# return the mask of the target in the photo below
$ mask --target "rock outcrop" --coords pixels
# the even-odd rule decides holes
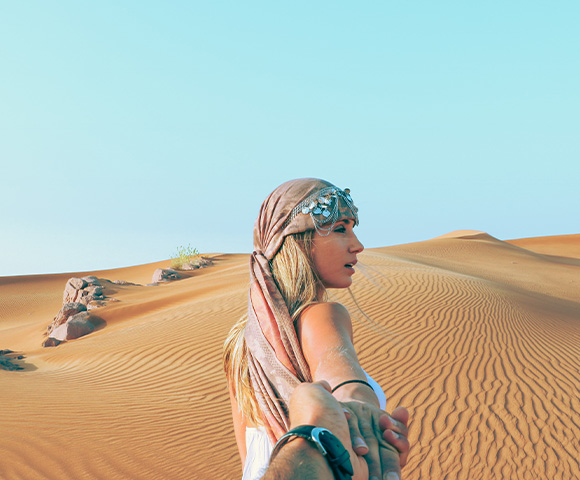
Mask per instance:
[[[200,257],[194,261],[196,262],[183,264],[177,269],[171,268],[163,269],[159,268],[155,270],[152,279],[152,285],[178,280],[184,277],[184,275],[180,274],[180,271],[191,271],[213,265],[213,262],[210,258]]]
[[[63,295],[63,306],[47,328],[46,333],[47,337],[43,343],[44,347],[55,346],[65,341],[81,337],[103,327],[105,323],[101,318],[88,311],[104,306],[110,301],[117,301],[110,297],[106,297],[104,293],[105,289],[100,280],[94,276],[88,276],[83,278],[73,277],[67,281]],[[107,280],[102,281],[112,283]]]
[[[91,276],[81,278],[75,277],[68,280],[63,295],[63,304],[72,303],[82,303],[88,307],[93,302],[103,301],[105,298],[104,293],[104,289],[97,277]]]
[[[67,321],[54,329],[47,340],[43,344],[43,346],[55,346],[67,340],[75,339],[91,333],[105,325],[105,321],[100,318],[85,311],[71,316]]]
[[[23,370],[23,367],[16,362],[16,360],[20,360],[24,358],[24,355],[21,354],[8,349],[0,350],[0,369],[5,370],[13,371],[18,370]]]
[[[182,278],[178,271],[173,269],[163,269],[159,268],[155,270],[152,279],[152,283],[160,283],[178,280]]]
[[[140,286],[142,285],[122,280],[113,280],[112,283],[118,285],[123,285],[136,286]]]
[[[81,277],[72,277],[67,281],[63,295],[63,306],[48,326],[46,332],[47,337],[43,343],[43,347],[56,346],[65,341],[78,338],[91,333],[105,325],[105,321],[94,314],[93,310],[107,305],[108,302],[114,302],[118,300],[105,296],[105,287],[110,288],[116,285],[129,286],[138,286],[136,284],[121,280],[112,281],[91,276]],[[151,286],[178,280],[188,275],[171,268],[158,269],[154,272]],[[205,267],[213,264],[212,260],[200,256],[195,263],[184,265],[182,270],[193,270]]]
[[[65,303],[61,309],[51,323],[47,328],[46,334],[50,336],[53,331],[58,327],[67,322],[70,317],[79,313],[87,311],[87,307],[85,304],[78,302],[73,302],[69,303]]]
[[[213,265],[213,261],[211,259],[203,257],[199,257],[195,262],[191,263],[186,263],[181,266],[180,270],[190,271],[206,267],[212,265]]]

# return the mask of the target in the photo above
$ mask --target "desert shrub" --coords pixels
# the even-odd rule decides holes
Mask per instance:
[[[171,264],[172,268],[178,269],[182,269],[186,266],[191,265],[191,266],[195,265],[199,262],[201,258],[200,253],[196,248],[191,247],[191,244],[186,247],[181,246],[177,248],[176,254],[172,255],[171,260]]]

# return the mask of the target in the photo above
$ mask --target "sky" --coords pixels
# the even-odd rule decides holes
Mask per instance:
[[[35,1],[0,3],[0,276],[86,271],[137,265],[171,258],[179,246],[190,245],[205,253],[251,253],[252,228],[261,203],[276,186],[291,178],[318,177],[350,190],[361,215],[357,235],[367,248],[422,241],[459,229],[481,230],[501,239],[580,233],[580,56],[579,1],[371,1],[213,2],[185,1]]]

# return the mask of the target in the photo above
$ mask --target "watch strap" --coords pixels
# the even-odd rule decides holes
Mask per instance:
[[[353,474],[353,470],[349,454],[338,438],[327,429],[318,427],[311,425],[303,425],[290,430],[286,433],[278,440],[271,454],[270,463],[282,447],[294,437],[303,438],[313,443],[316,447],[327,460],[332,470],[335,477],[339,480],[350,480]]]

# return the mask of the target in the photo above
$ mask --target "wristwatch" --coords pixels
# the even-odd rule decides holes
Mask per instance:
[[[327,429],[318,427],[311,425],[303,425],[290,430],[281,437],[277,442],[271,454],[270,461],[271,462],[280,449],[294,437],[300,437],[312,442],[327,460],[331,468],[336,479],[341,480],[352,480],[353,470],[348,451],[344,447],[338,438]]]

